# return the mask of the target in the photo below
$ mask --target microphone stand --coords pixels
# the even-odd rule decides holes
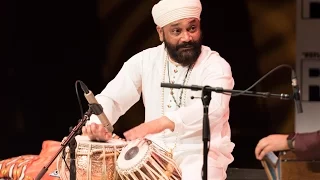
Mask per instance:
[[[238,95],[252,96],[259,97],[270,98],[268,97],[278,98],[284,100],[290,100],[293,98],[289,95],[287,94],[274,94],[267,92],[260,92],[248,91],[234,90],[224,89],[220,87],[201,86],[193,85],[189,86],[177,84],[167,83],[161,83],[161,87],[181,89],[182,88],[186,89],[190,89],[193,91],[197,91],[201,90],[202,91],[202,95],[201,97],[203,105],[203,157],[202,178],[203,180],[207,180],[208,154],[209,148],[208,148],[210,141],[210,133],[209,116],[208,114],[209,110],[209,106],[211,99],[211,94],[212,92],[221,93],[238,93]],[[228,95],[230,94],[225,94]]]
[[[62,143],[60,148],[54,156],[47,165],[43,167],[43,168],[38,174],[35,179],[36,180],[40,180],[48,170],[51,165],[59,155],[66,147],[69,143],[70,151],[70,180],[76,180],[76,176],[75,151],[77,145],[76,143],[75,136],[81,134],[82,128],[90,118],[90,117],[93,113],[90,107],[89,109],[85,114],[81,120],[80,118],[78,125],[73,128],[65,141],[63,142]]]
[[[203,136],[203,168],[203,175],[202,173],[203,179],[207,180],[207,160],[209,148],[208,148],[210,140],[210,134],[209,116],[208,114],[209,110],[209,106],[211,99],[211,91],[207,89],[211,87],[209,86],[204,86],[202,89],[202,97],[201,97],[203,105],[203,132],[202,130]]]

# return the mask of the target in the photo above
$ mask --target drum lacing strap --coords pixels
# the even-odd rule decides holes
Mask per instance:
[[[114,159],[113,157],[114,162],[113,163],[115,167],[116,165],[116,163],[118,151],[116,145],[114,145],[113,149],[114,147]],[[118,179],[118,177],[116,171],[114,171],[114,180]]]
[[[91,172],[92,174],[91,169],[92,166],[91,157],[93,154],[91,154],[91,151],[90,151],[92,147],[92,144],[89,144],[89,151],[87,151],[87,157],[86,155],[87,159],[88,157],[87,162],[89,162],[87,169],[88,169],[87,178],[87,180],[90,180],[92,175]]]
[[[103,156],[102,171],[102,179],[108,179],[106,178],[107,176],[107,172],[106,165],[107,167],[106,162],[106,148],[107,147],[103,146]]]
[[[165,170],[164,175],[165,173],[166,177],[170,178],[173,174],[174,170],[175,172],[175,167],[171,164],[175,164],[175,162],[172,158],[172,157],[167,156],[165,152],[165,154],[160,153],[158,154],[164,161],[165,159],[166,164],[165,166]],[[180,174],[179,171],[178,173]]]
[[[60,165],[59,161],[60,162],[59,160],[61,159],[57,160],[57,167],[58,173],[61,179],[64,179],[62,178],[66,179],[68,178],[65,178],[65,173],[62,172],[66,172],[62,170],[65,170],[65,166],[63,162],[61,162],[61,170],[60,167],[59,169]],[[61,154],[60,153],[59,158],[63,159],[61,156],[63,155]]]

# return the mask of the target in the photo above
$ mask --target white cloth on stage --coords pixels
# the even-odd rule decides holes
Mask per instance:
[[[105,88],[101,93],[96,95],[96,98],[103,107],[105,113],[112,124],[115,124],[119,117],[123,114],[142,97],[145,108],[145,122],[151,121],[162,116],[162,93],[164,96],[163,102],[164,113],[168,118],[175,122],[175,131],[166,130],[162,133],[147,136],[146,137],[167,150],[177,145],[173,152],[174,159],[182,170],[182,176],[183,180],[202,180],[201,171],[203,160],[203,143],[202,138],[203,116],[203,105],[200,98],[192,99],[190,97],[201,97],[201,91],[193,91],[184,89],[185,93],[182,97],[182,103],[186,105],[178,109],[170,93],[170,89],[165,87],[163,92],[160,85],[165,75],[165,82],[169,82],[167,79],[174,80],[176,84],[182,84],[186,74],[188,67],[177,66],[169,61],[169,76],[165,66],[167,54],[163,42],[161,45],[141,51],[126,61],[118,74]],[[228,166],[233,160],[232,152],[235,144],[230,141],[229,110],[229,106],[230,96],[213,92],[211,101],[209,107],[210,131],[211,131],[209,156],[208,161],[208,180],[220,180],[226,178],[226,170]],[[197,61],[192,70],[186,85],[198,85],[202,86],[207,85],[214,87],[221,87],[225,89],[231,89],[235,86],[230,66],[217,52],[213,51],[208,46],[202,46],[202,51]],[[175,99],[179,102],[180,91],[183,89],[173,89]],[[94,122],[100,124],[99,120],[94,114],[88,123]]]

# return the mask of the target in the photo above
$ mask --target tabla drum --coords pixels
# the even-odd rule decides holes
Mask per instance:
[[[76,158],[76,176],[77,180],[97,180],[95,179],[115,180],[119,179],[118,173],[116,172],[115,165],[117,158],[121,151],[123,147],[127,145],[126,141],[119,139],[112,139],[107,142],[96,142],[92,141],[86,136],[80,136],[80,135],[76,137],[77,146],[75,154]],[[70,156],[69,147],[67,147],[65,153],[61,153],[58,158],[57,165],[57,169],[59,176],[61,180],[69,180],[70,172],[69,170],[70,166]]]
[[[168,154],[165,150],[158,146],[150,140],[145,139],[143,140],[137,140],[130,142],[127,146],[123,148],[116,162],[116,169],[119,175],[122,180],[181,180],[181,172],[172,158]]]

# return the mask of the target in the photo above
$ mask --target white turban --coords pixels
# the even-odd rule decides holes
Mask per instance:
[[[175,21],[186,18],[198,18],[200,21],[200,15],[202,10],[202,6],[200,0],[160,0],[152,9],[152,14],[155,24],[161,27],[163,27]]]

